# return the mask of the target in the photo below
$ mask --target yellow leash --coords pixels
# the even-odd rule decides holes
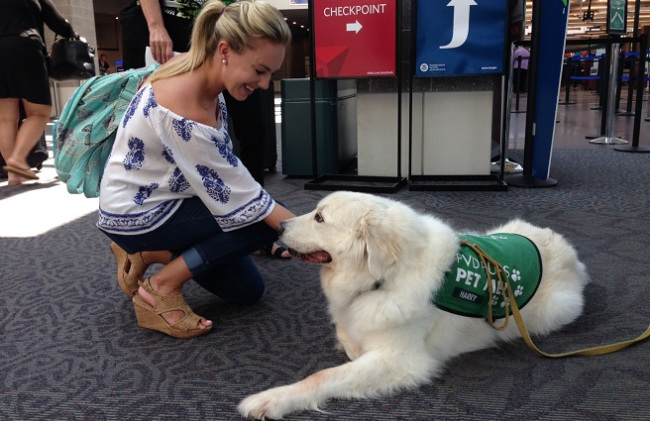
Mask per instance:
[[[508,277],[504,281],[502,277],[503,267],[483,251],[480,247],[465,240],[461,240],[462,244],[472,249],[478,256],[485,268],[488,268],[488,262],[494,267],[497,275],[497,280],[499,287],[502,291],[507,291],[508,295],[505,301],[505,320],[502,326],[495,325],[492,313],[492,305],[488,305],[488,315],[487,320],[490,325],[497,330],[502,331],[507,329],[510,313],[512,313],[522,336],[527,345],[534,351],[543,356],[551,358],[558,358],[577,355],[591,356],[596,355],[602,355],[618,351],[631,345],[644,340],[650,337],[650,325],[638,338],[612,344],[583,349],[557,354],[551,354],[541,351],[533,342],[521,315],[512,289]],[[489,298],[488,303],[492,302],[494,291],[493,283],[488,281]]]

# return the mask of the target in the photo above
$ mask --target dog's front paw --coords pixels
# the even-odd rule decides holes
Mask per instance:
[[[247,419],[264,420],[276,420],[283,419],[284,416],[292,412],[308,409],[316,409],[314,405],[300,403],[293,385],[288,385],[267,390],[250,396],[244,399],[238,406],[238,410],[242,416]]]
[[[262,392],[245,398],[238,406],[238,410],[243,417],[250,420],[281,419],[284,414],[277,414],[275,407],[273,396],[266,392]]]

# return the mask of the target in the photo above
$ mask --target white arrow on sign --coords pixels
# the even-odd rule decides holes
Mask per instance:
[[[363,26],[357,21],[354,22],[356,23],[348,23],[346,26],[346,31],[351,32],[355,32],[357,35]]]
[[[478,4],[473,0],[451,0],[447,6],[454,7],[453,32],[452,39],[449,44],[439,47],[441,49],[448,49],[457,48],[464,44],[468,37],[469,31],[470,7]]]

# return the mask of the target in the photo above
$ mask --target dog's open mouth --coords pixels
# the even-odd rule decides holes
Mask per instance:
[[[323,250],[307,253],[301,253],[289,247],[290,254],[295,258],[307,263],[320,264],[330,263],[332,260],[331,255],[327,252]]]

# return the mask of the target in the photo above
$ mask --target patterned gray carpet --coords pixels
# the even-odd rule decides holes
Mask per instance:
[[[137,327],[132,306],[118,288],[108,239],[94,227],[96,215],[89,215],[35,238],[0,238],[0,420],[237,420],[236,404],[250,393],[300,379],[319,369],[342,363],[345,358],[334,350],[334,337],[318,282],[317,268],[294,261],[285,262],[261,257],[256,258],[267,280],[267,293],[261,302],[248,308],[221,302],[191,282],[184,289],[190,305],[199,313],[216,321],[216,331],[197,339],[179,340]],[[603,146],[591,149],[555,151],[551,176],[560,181],[558,187],[543,189],[510,188],[507,192],[409,192],[406,188],[391,196],[420,210],[435,213],[459,229],[483,229],[517,216],[562,232],[576,246],[593,279],[586,291],[586,309],[577,321],[559,333],[537,341],[542,350],[557,352],[633,338],[650,324],[650,253],[649,155],[620,153]],[[650,341],[607,356],[550,360],[535,355],[521,340],[494,349],[468,354],[451,361],[442,377],[421,388],[378,400],[329,402],[324,413],[304,412],[289,418],[299,420],[647,420],[650,401]],[[310,210],[326,192],[303,190],[304,180],[288,180],[279,175],[270,175],[266,188],[298,214]]]

